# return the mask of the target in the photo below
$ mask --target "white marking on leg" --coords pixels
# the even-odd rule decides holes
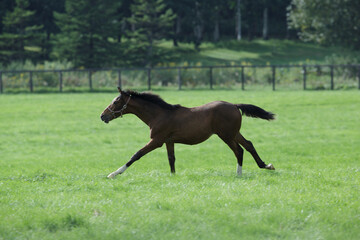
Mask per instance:
[[[120,167],[119,169],[112,173],[107,176],[109,178],[114,178],[116,175],[121,174],[128,168],[125,164],[124,166]]]
[[[128,167],[125,165],[121,167],[115,172],[118,174],[122,174]]]
[[[240,176],[242,175],[242,165],[241,167],[238,163],[237,168],[237,175]]]

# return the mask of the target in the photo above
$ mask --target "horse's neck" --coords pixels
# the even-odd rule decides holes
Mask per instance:
[[[155,104],[149,103],[145,101],[141,101],[141,100],[133,104],[132,104],[131,108],[129,112],[134,114],[139,118],[146,124],[151,127],[151,123],[157,119],[155,118],[157,118],[162,115],[163,111],[160,107]]]

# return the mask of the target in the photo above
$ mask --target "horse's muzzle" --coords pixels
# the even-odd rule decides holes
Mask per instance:
[[[106,124],[109,123],[110,120],[108,116],[106,115],[101,115],[100,117],[102,121],[106,123]]]

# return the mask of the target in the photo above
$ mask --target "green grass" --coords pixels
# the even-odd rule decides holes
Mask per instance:
[[[274,164],[276,171],[259,170],[249,153],[244,154],[243,177],[236,177],[236,161],[231,151],[215,136],[204,143],[195,146],[175,145],[177,175],[171,176],[168,164],[165,147],[150,153],[137,162],[122,175],[113,180],[106,179],[107,174],[121,166],[140,148],[148,141],[149,130],[139,119],[128,115],[105,126],[99,119],[100,113],[116,94],[110,93],[0,95],[0,239],[360,239],[360,162],[360,137],[359,118],[360,96],[358,91],[325,91],[321,92],[305,91],[161,91],[160,94],[167,102],[193,106],[220,99],[236,103],[253,103],[277,114],[277,120],[272,122],[248,118],[243,119],[242,134],[252,141],[265,162]]]
[[[325,47],[310,43],[306,43],[298,41],[282,40],[273,39],[268,41],[260,40],[246,41],[248,40],[237,41],[233,40],[229,41],[221,41],[217,43],[205,43],[201,44],[199,52],[195,51],[192,44],[180,43],[178,48],[172,46],[172,42],[168,41],[160,43],[158,46],[168,50],[170,55],[166,55],[166,62],[174,62],[178,65],[196,65],[200,64],[204,66],[212,65],[251,64],[258,64],[262,65],[271,64],[281,64],[285,65],[292,64],[327,64],[337,62],[339,64],[355,64],[358,53],[350,50],[339,47]],[[339,56],[347,56],[343,59]]]
[[[359,52],[339,47],[326,47],[311,43],[306,43],[298,41],[273,39],[265,41],[266,40],[257,39],[252,41],[244,40],[240,41],[232,40],[221,41],[217,43],[205,42],[200,45],[200,51],[196,51],[193,44],[187,43],[179,43],[179,47],[174,47],[172,41],[160,41],[156,46],[165,53],[158,59],[160,63],[154,67],[161,66],[209,66],[214,65],[218,66],[229,65],[240,65],[257,64],[262,65],[271,64],[282,65],[295,64],[328,64],[332,63],[339,64],[359,64]],[[43,63],[34,65],[31,61],[25,61],[25,63],[19,62],[13,62],[7,66],[0,66],[4,70],[38,70],[69,69],[73,68],[72,62],[51,61],[53,62],[46,61]],[[122,67],[116,65],[111,67]]]

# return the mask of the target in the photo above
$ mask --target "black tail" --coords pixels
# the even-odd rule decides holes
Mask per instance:
[[[242,111],[242,115],[246,114],[245,115],[250,117],[259,118],[267,120],[273,120],[275,116],[275,114],[268,112],[261,108],[254,105],[248,104],[236,104],[237,107]]]

